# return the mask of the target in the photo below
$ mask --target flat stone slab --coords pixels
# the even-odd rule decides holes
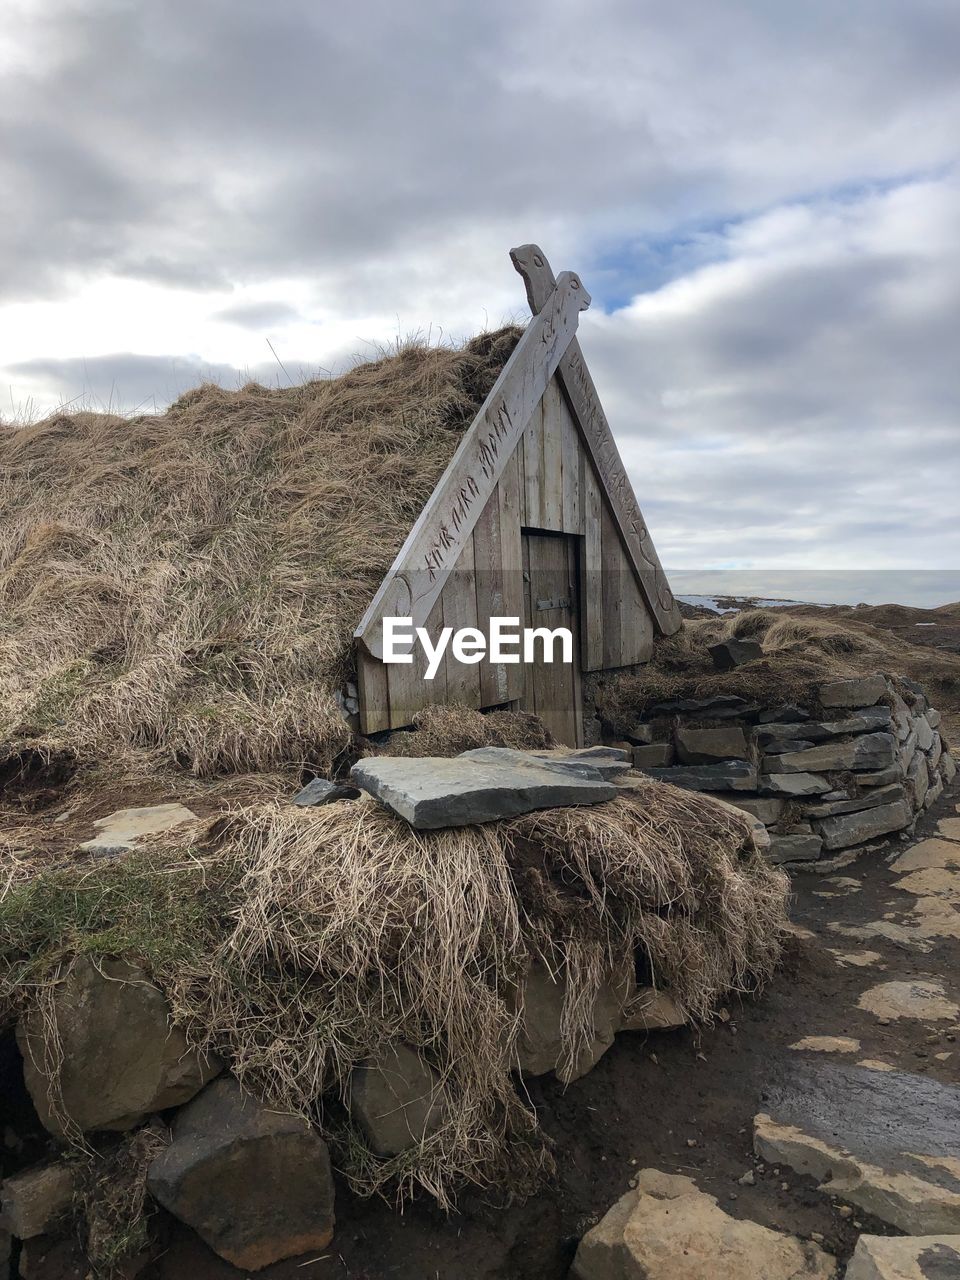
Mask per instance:
[[[861,1046],[859,1040],[848,1037],[822,1036],[808,1036],[790,1045],[790,1049],[800,1051],[828,1053],[859,1053]]]
[[[896,757],[896,740],[891,733],[879,731],[860,735],[852,739],[831,741],[802,751],[779,754],[766,757],[763,768],[765,773],[831,772],[829,771],[864,769],[873,770],[882,769],[892,764]]]
[[[94,822],[98,835],[80,845],[81,849],[92,853],[107,854],[121,852],[133,848],[139,839],[145,836],[165,832],[188,822],[198,821],[197,815],[178,802],[158,805],[120,810]]]
[[[764,796],[799,797],[828,793],[832,786],[826,778],[810,773],[802,772],[790,774],[774,774],[764,775],[760,780],[760,793]]]
[[[960,1235],[938,1235],[916,1236],[904,1238],[866,1235],[860,1237],[845,1273],[845,1280],[960,1280]]]
[[[783,1073],[774,1076],[766,1092],[764,1111],[754,1118],[754,1144],[757,1155],[771,1163],[785,1165],[821,1180],[821,1189],[857,1206],[909,1234],[955,1233],[960,1230],[960,1090],[919,1075],[798,1057],[791,1059]]]
[[[552,762],[529,759],[525,754],[507,749],[485,748],[452,759],[439,757],[408,758],[398,757],[369,757],[358,762],[351,770],[351,780],[417,829],[433,829],[477,824],[510,817],[540,809],[600,803],[617,797],[617,785],[599,776],[581,776]]]
[[[910,824],[913,816],[910,806],[905,799],[853,813],[834,816],[819,820],[818,826],[822,834],[825,848],[829,850],[845,848],[862,843],[904,828]]]
[[[636,1176],[636,1189],[627,1192],[581,1240],[569,1275],[571,1280],[748,1280],[828,1280],[836,1275],[836,1261],[815,1244],[744,1219],[735,1219],[721,1209],[715,1196],[700,1191],[691,1178],[643,1168]]]
[[[935,838],[929,838],[914,845],[891,864],[891,870],[900,873],[905,873],[929,869],[946,869],[953,868],[960,869],[960,844]]]
[[[770,842],[770,847],[766,855],[768,861],[774,864],[809,861],[815,861],[820,857],[822,846],[821,836],[814,834],[787,834],[785,835],[772,835]]]
[[[683,788],[701,791],[756,791],[758,776],[757,767],[749,762],[732,760],[722,763],[645,769],[647,775]]]
[[[896,980],[882,983],[862,993],[858,1001],[858,1006],[880,1018],[891,1020],[902,1018],[911,1018],[924,1021],[953,1021],[960,1018],[960,1006],[948,997],[943,984],[940,979]]]
[[[820,688],[820,697],[823,707],[868,707],[876,704],[887,691],[887,682],[882,675],[871,675],[832,682]]]

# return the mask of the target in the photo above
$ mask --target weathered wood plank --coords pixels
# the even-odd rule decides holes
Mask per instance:
[[[465,627],[479,628],[474,536],[471,532],[466,540],[452,572],[448,574],[440,598],[444,627],[452,627],[454,634]],[[481,706],[480,665],[462,662],[453,656],[452,648],[448,646],[443,663],[446,680],[446,702],[476,707]]]
[[[541,503],[541,527],[556,532],[563,532],[563,483],[562,479],[563,413],[562,393],[555,377],[547,387],[542,400],[543,422]]]
[[[567,537],[528,533],[523,536],[528,547],[532,627],[554,630],[562,626],[571,630],[576,627],[575,606],[576,583],[570,576],[570,546]],[[577,745],[576,698],[575,694],[576,664],[557,661],[545,663],[538,643],[536,662],[528,666],[531,678],[533,708],[558,740],[568,745]]]
[[[579,344],[574,336],[559,362],[558,372],[583,439],[606,491],[631,563],[661,634],[673,634],[681,626],[681,617],[635,497]],[[546,257],[537,245],[525,245],[511,251],[511,258],[524,280],[531,310],[535,315],[554,293],[554,276]]]
[[[604,670],[623,666],[622,631],[623,619],[622,612],[623,564],[620,541],[608,503],[602,500],[601,507],[602,614],[603,624],[602,654]]]
[[[357,628],[356,637],[373,656],[382,656],[382,617],[409,616],[421,626],[432,610],[447,577],[489,497],[576,330],[580,311],[589,305],[589,296],[574,273],[562,273],[508,360],[476,419],[471,425]]]
[[[416,713],[427,705],[444,702],[446,698],[446,676],[445,667],[442,663],[433,680],[426,680],[427,659],[422,647],[415,642],[411,650],[414,661],[410,664],[394,663],[386,664],[390,718],[390,727],[396,729],[411,724]],[[442,607],[439,600],[424,624],[432,640],[436,642],[443,624]]]
[[[519,618],[519,626],[524,626],[524,589],[521,535],[521,490],[520,479],[522,458],[518,449],[505,468],[498,485],[501,549],[501,561],[503,577],[503,616]],[[511,700],[523,698],[524,688],[523,664],[506,664],[507,697]]]
[[[604,664],[603,651],[604,620],[603,615],[601,535],[603,503],[598,482],[589,459],[582,455],[581,488],[584,533],[581,544],[581,645],[582,666],[585,671],[601,670]]]
[[[500,491],[508,473],[506,468],[497,486],[487,503],[475,527],[473,535],[476,577],[476,609],[479,627],[486,632],[489,618],[505,615],[505,591]],[[508,667],[503,664],[494,664],[486,656],[479,666],[480,705],[484,707],[502,704],[510,699],[508,675]]]
[[[642,593],[631,570],[628,558],[621,544],[621,603],[622,607],[621,622],[621,658],[624,666],[649,662],[653,652],[655,624]]]
[[[583,532],[580,492],[581,459],[583,451],[578,433],[564,395],[561,395],[562,438],[561,443],[562,465],[562,526],[564,533],[579,534]]]
[[[543,512],[542,489],[543,467],[543,405],[541,400],[532,412],[530,420],[523,435],[522,442],[525,500],[525,526],[530,527],[542,527]]]
[[[571,745],[582,747],[584,743],[583,697],[582,688],[582,663],[579,619],[582,606],[579,578],[579,549],[581,538],[570,536],[565,539],[567,547],[567,567],[573,598],[573,625],[574,647],[573,683],[574,741]]]
[[[390,715],[387,670],[386,665],[358,648],[357,655],[357,680],[360,708],[361,730],[365,733],[379,732],[390,728]]]

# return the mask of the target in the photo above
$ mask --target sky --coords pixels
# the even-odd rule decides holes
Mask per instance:
[[[153,412],[201,379],[285,381],[336,373],[410,333],[448,342],[526,315],[523,287],[507,256],[513,244],[540,242],[556,270],[576,269],[594,299],[579,336],[662,560],[677,583],[695,591],[704,571],[795,598],[941,603],[960,598],[960,12],[955,0],[672,0],[582,0],[323,4],[313,0],[3,0],[0,61],[0,415],[25,422],[62,404]]]

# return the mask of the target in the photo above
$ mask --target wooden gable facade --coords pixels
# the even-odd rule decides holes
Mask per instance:
[[[591,301],[576,274],[565,272],[555,278],[540,248],[531,244],[512,251],[513,263],[524,279],[533,317],[356,630],[361,729],[367,733],[408,726],[417,712],[430,703],[458,703],[482,709],[504,706],[538,713],[561,743],[583,743],[582,674],[636,665],[649,660],[655,636],[678,630],[680,615],[642,517],[576,338],[578,315]],[[426,680],[426,656],[416,645],[411,664],[383,663],[382,621],[386,617],[409,617],[435,639],[443,627],[473,627],[487,634],[490,617],[517,617],[521,627],[570,628],[575,639],[573,663],[465,664],[447,652],[433,680]]]

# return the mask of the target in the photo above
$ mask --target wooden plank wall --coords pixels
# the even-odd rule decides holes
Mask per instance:
[[[486,628],[486,619],[497,615],[523,618],[521,527],[580,536],[580,657],[584,672],[645,663],[653,650],[654,624],[628,561],[593,465],[587,456],[559,382],[553,379],[493,492],[429,618],[427,628],[434,640],[442,626]],[[382,664],[357,647],[358,673],[365,732],[408,726],[415,712],[428,703],[458,702],[485,708],[525,697],[523,665],[461,664],[448,655],[431,683],[423,680],[422,650],[416,646],[414,665]]]

